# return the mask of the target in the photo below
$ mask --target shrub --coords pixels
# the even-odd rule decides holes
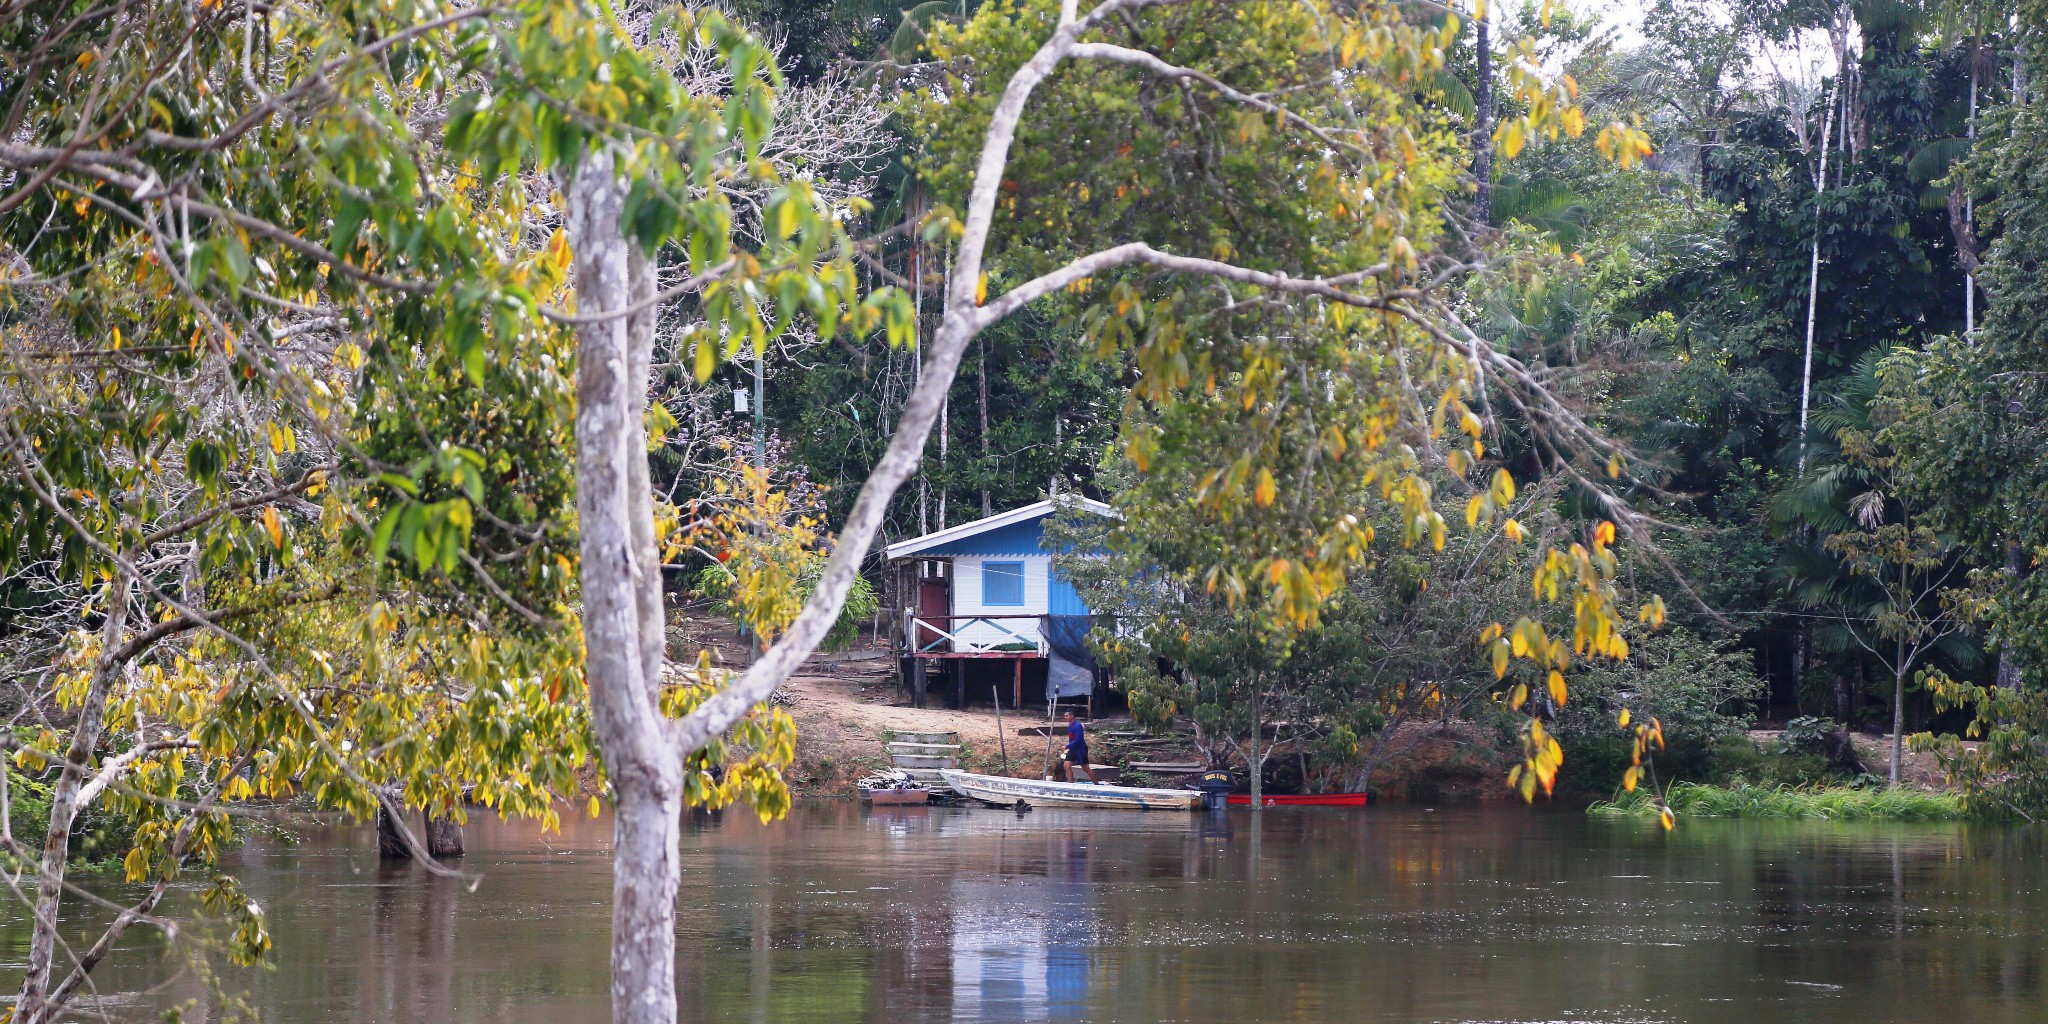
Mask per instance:
[[[1780,741],[1788,751],[1800,753],[1821,753],[1827,738],[1842,727],[1827,717],[1801,716],[1790,720],[1780,736]]]

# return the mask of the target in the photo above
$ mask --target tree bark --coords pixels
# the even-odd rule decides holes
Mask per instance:
[[[1255,812],[1262,811],[1262,790],[1263,758],[1260,754],[1260,746],[1263,736],[1261,689],[1255,681],[1252,697],[1252,719],[1248,761],[1251,809]]]
[[[106,699],[123,665],[115,653],[127,619],[130,582],[124,573],[108,583],[102,594],[106,617],[101,632],[101,645],[58,778],[52,790],[48,828],[35,885],[36,897],[26,968],[13,1019],[21,1024],[43,1024],[55,1018],[62,1005],[50,996],[50,986],[56,954],[64,877],[72,828],[82,807],[79,796],[90,761],[98,745],[103,728]]]
[[[2010,638],[2001,638],[1994,685],[2005,689],[2016,689],[2021,683],[2021,666]],[[2024,579],[2029,573],[2026,548],[2016,543],[2007,546],[2005,564],[2006,572],[2017,579]]]
[[[1900,644],[1900,653],[1895,663],[1891,737],[1889,774],[1888,785],[1895,788],[1900,783],[1903,748],[1904,698],[1907,661],[1904,651],[1904,644]]]
[[[381,860],[403,861],[412,859],[412,852],[400,833],[398,824],[390,810],[381,804],[375,814],[375,827],[379,856]]]
[[[666,739],[658,702],[664,640],[644,427],[654,313],[586,322],[578,329],[576,445],[586,677],[596,732],[614,794],[615,817],[611,1002],[614,1024],[673,1024],[676,1018],[675,911],[682,788],[680,751]],[[625,188],[610,152],[600,151],[586,158],[567,185],[566,221],[574,255],[578,311],[586,316],[624,309],[654,293],[650,266],[621,230]]]
[[[1807,445],[1813,354],[1816,330],[1822,220],[1822,200],[1827,189],[1828,155],[1838,99],[1842,92],[1842,80],[1846,72],[1847,25],[1850,16],[1845,6],[1837,5],[1830,30],[1836,62],[1836,76],[1830,87],[1824,115],[1817,170],[1814,177],[1815,199],[1815,222],[1811,242],[1808,297],[1802,370],[1797,458],[1798,475],[1803,477],[1807,459]]]
[[[1473,174],[1475,179],[1475,195],[1473,207],[1473,220],[1482,226],[1490,223],[1491,209],[1491,172],[1493,159],[1494,97],[1490,26],[1490,13],[1475,20],[1476,48],[1476,90],[1474,95],[1475,121]]]

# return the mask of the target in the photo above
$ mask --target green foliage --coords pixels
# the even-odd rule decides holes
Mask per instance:
[[[0,58],[13,69],[0,241],[0,567],[9,571],[0,638],[10,678],[33,680],[10,751],[32,810],[53,775],[44,822],[84,836],[67,853],[117,857],[143,896],[112,934],[153,916],[158,898],[194,873],[215,878],[201,904],[234,924],[237,960],[260,959],[270,943],[259,908],[217,871],[233,804],[294,797],[360,817],[391,801],[461,820],[474,805],[552,825],[593,755],[580,667],[570,423],[575,408],[569,238],[548,185],[607,168],[625,181],[624,227],[637,245],[701,280],[690,299],[704,320],[683,345],[695,377],[792,326],[910,339],[903,295],[860,290],[842,223],[858,213],[762,160],[781,77],[765,44],[716,12],[657,18],[643,44],[603,5],[534,1],[494,7],[336,4],[140,9],[109,19],[35,5],[0,25]],[[787,805],[777,768],[793,755],[788,717],[764,710],[692,760],[687,796],[714,805],[742,798],[767,815]],[[701,698],[708,675],[669,687],[666,705],[681,713]],[[77,819],[58,796],[97,776]],[[691,90],[690,60],[715,69],[716,87]],[[37,896],[54,909],[62,879],[44,879]],[[758,223],[735,228],[735,192]],[[28,823],[0,841],[19,858]]]
[[[1788,751],[1803,754],[1819,753],[1826,739],[1843,727],[1829,719],[1812,716],[1800,716],[1787,721],[1780,737],[1780,742]]]
[[[818,548],[823,496],[801,476],[780,480],[773,470],[738,462],[687,510],[692,521],[671,541],[671,554],[694,550],[710,562],[697,575],[696,595],[713,600],[717,609],[739,627],[770,640],[786,628],[817,587],[828,556]],[[823,646],[830,650],[851,643],[860,625],[869,620],[879,607],[877,593],[866,579],[857,577]]]
[[[1684,782],[1671,785],[1666,798],[1671,809],[1682,817],[1914,822],[1956,821],[1973,815],[1955,795],[1894,788],[1804,788],[1742,784],[1726,787]],[[1593,804],[1588,813],[1605,817],[1652,817],[1659,813],[1655,803],[1640,793]]]
[[[1963,733],[1974,744],[1952,735],[1916,734],[1908,739],[1913,750],[1932,752],[1951,782],[1960,788],[1964,805],[1975,815],[1996,817],[2012,814],[2035,820],[2048,815],[2048,697],[2035,681],[2019,687],[1985,686],[1936,677],[1933,689],[1938,708],[1964,711],[1972,716]]]

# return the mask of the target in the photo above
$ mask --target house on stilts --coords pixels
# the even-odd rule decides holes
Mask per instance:
[[[1074,705],[1092,716],[1105,678],[1088,653],[1086,639],[1094,619],[1076,589],[1056,572],[1043,533],[1044,522],[1061,508],[1047,500],[887,546],[892,603],[897,608],[898,650],[903,677],[917,706],[923,706],[933,686],[952,707],[997,700],[1005,706]],[[1082,498],[1079,507],[1096,515],[1117,515],[1109,504]]]

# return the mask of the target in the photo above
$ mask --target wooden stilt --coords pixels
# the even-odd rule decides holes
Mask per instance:
[[[1014,669],[1014,684],[1013,707],[1021,710],[1022,678],[1022,665],[1023,659],[1013,659]]]

